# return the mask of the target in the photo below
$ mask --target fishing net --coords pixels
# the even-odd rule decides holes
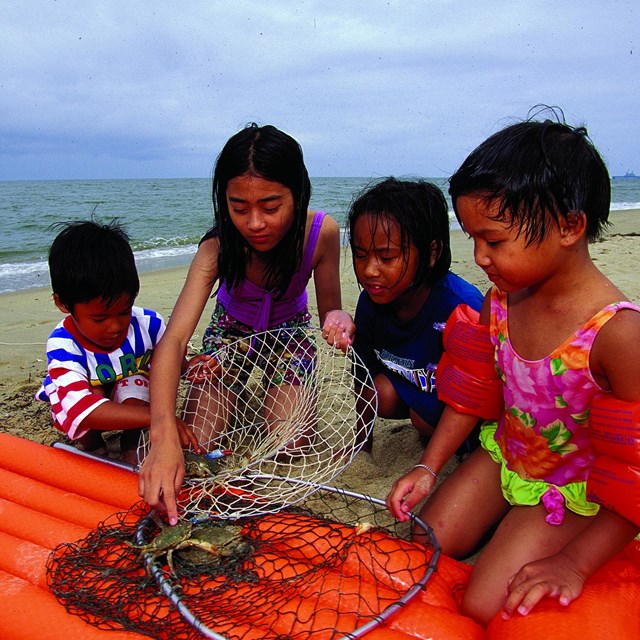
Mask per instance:
[[[213,363],[202,363],[187,372],[181,382],[179,393],[183,419],[191,426],[211,457],[187,455],[187,478],[178,502],[182,509],[193,515],[234,517],[274,512],[303,498],[314,490],[315,483],[327,483],[349,464],[369,436],[376,414],[376,398],[371,377],[356,353],[350,348],[345,353],[327,344],[317,329],[296,328],[267,331],[229,342],[213,354]],[[138,451],[139,460],[143,461],[150,445],[145,438]]]
[[[181,521],[187,528],[165,527],[159,517],[140,506],[113,516],[82,540],[57,546],[47,561],[48,586],[69,612],[102,629],[125,629],[160,639],[192,639],[206,637],[227,640],[323,640],[360,637],[389,618],[418,594],[424,599],[440,553],[430,529],[414,516],[409,524],[396,524],[380,500],[328,486],[315,487],[314,493],[302,501],[277,513],[235,518],[210,518],[203,522]],[[406,541],[410,529],[422,532],[427,545]],[[192,540],[211,541],[215,549],[203,550],[191,544]],[[166,535],[175,538],[168,544]]]

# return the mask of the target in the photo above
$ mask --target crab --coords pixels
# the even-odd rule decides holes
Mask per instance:
[[[220,468],[220,463],[224,456],[229,454],[225,450],[220,456],[214,458],[207,455],[197,454],[191,451],[184,451],[185,461],[185,474],[187,478],[207,478],[214,477]]]
[[[193,530],[194,537],[215,549],[215,555],[213,556],[201,547],[195,546],[180,549],[179,556],[193,564],[211,564],[219,562],[221,558],[236,557],[243,557],[249,554],[252,549],[251,545],[242,539],[242,526],[214,523],[209,523],[196,526]]]
[[[186,554],[186,549],[200,553],[187,559],[194,563],[213,563],[218,562],[220,557],[229,556],[237,552],[243,554],[248,552],[249,544],[241,541],[242,527],[230,525],[194,525],[188,520],[183,520],[172,526],[167,526],[157,520],[160,527],[160,532],[151,542],[144,544],[127,543],[133,548],[141,550],[140,557],[149,556],[150,563],[165,555],[167,563],[172,573],[176,574],[173,559],[173,554],[179,551]]]

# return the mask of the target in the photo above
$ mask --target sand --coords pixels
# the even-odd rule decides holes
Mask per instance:
[[[49,289],[32,289],[27,291],[0,295],[0,429],[47,445],[61,437],[51,425],[48,406],[32,399],[46,370],[45,345],[49,333],[62,317],[54,305]],[[349,467],[335,480],[334,484],[383,499],[394,481],[418,461],[422,450],[416,433],[407,420],[380,420],[376,424],[373,455],[360,453]],[[612,224],[603,240],[591,246],[591,254],[597,266],[633,301],[640,302],[640,278],[638,272],[638,257],[640,253],[640,209],[611,213]],[[136,304],[153,308],[168,318],[186,276],[187,267],[141,274],[141,291]],[[459,231],[452,231],[452,270],[485,291],[490,284],[473,261],[472,242]],[[349,252],[345,250],[342,257],[341,274],[343,289],[343,307],[353,313],[359,292],[351,264]],[[199,323],[191,343],[197,348],[212,307],[213,301]],[[455,464],[452,460],[441,475],[445,477]],[[310,299],[315,307],[315,296],[310,290]]]

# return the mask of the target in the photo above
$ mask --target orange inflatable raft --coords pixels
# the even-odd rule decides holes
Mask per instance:
[[[47,639],[56,640],[134,640],[148,636],[122,631],[103,631],[68,613],[48,590],[45,566],[51,550],[59,544],[84,538],[97,524],[116,512],[126,510],[138,501],[136,476],[130,472],[6,434],[0,434],[0,639],[7,640]],[[600,639],[604,636],[623,640],[640,638],[640,547],[631,544],[627,549],[593,577],[578,600],[565,609],[552,601],[542,603],[528,616],[505,621],[496,618],[486,630],[459,613],[459,601],[467,582],[471,567],[443,556],[423,592],[365,636],[373,640],[454,639],[458,640],[560,638]],[[398,540],[399,545],[411,545]]]

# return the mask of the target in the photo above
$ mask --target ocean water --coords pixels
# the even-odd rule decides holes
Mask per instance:
[[[56,223],[90,218],[93,214],[102,222],[118,217],[129,233],[138,268],[142,272],[188,264],[196,250],[197,242],[213,222],[210,178],[195,179],[148,179],[29,181],[0,181],[0,293],[50,286],[47,265],[48,248],[58,232]],[[326,210],[344,227],[348,208],[354,196],[371,181],[367,178],[312,178],[311,208]],[[614,178],[612,182],[612,210],[640,208],[640,178]],[[430,178],[446,192],[447,187],[445,178]],[[452,229],[458,226],[452,214]]]

